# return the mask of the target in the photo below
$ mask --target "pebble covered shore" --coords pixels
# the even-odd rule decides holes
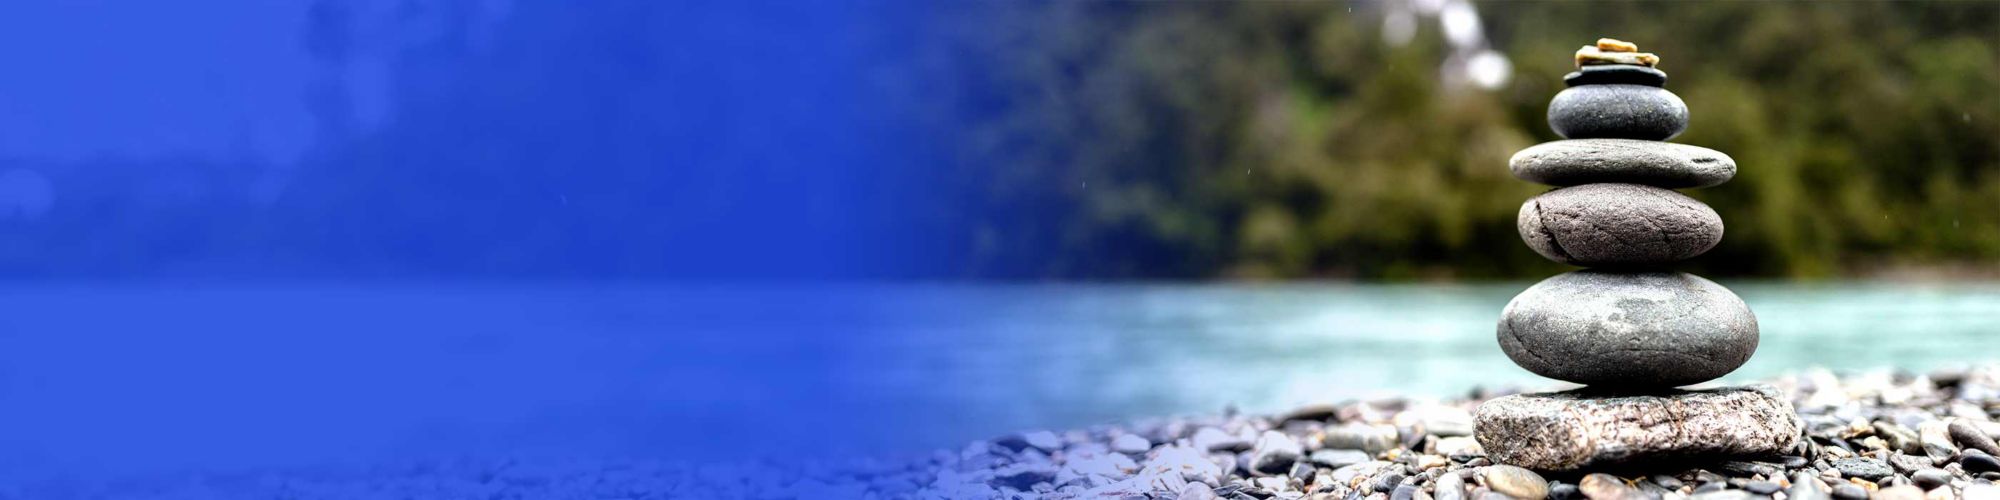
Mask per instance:
[[[1808,438],[1785,454],[1747,461],[1692,462],[1643,470],[1591,470],[1551,475],[1492,463],[1473,438],[1471,410],[1480,402],[1512,391],[1488,392],[1444,402],[1391,399],[1299,408],[1283,414],[1166,418],[1079,430],[1025,432],[914,456],[873,458],[832,463],[677,463],[642,461],[544,463],[477,459],[336,470],[280,470],[102,484],[54,483],[0,485],[0,499],[631,499],[1241,499],[1498,500],[1506,498],[1784,500],[1945,499],[2000,500],[2000,449],[1993,441],[2000,429],[2000,364],[1974,369],[1915,374],[1880,371],[1840,377],[1820,370],[1769,381],[1800,411]]]
[[[2000,500],[2000,450],[1994,443],[2000,428],[2000,366],[1922,374],[1879,372],[1841,377],[1820,370],[1768,382],[1791,400],[1805,423],[1806,438],[1785,454],[1753,460],[1698,461],[1619,470],[1592,470],[1546,475],[1516,467],[1493,464],[1472,437],[1471,409],[1494,393],[1448,401],[1382,400],[1300,408],[1282,415],[1235,415],[1151,421],[1065,432],[1029,432],[968,444],[898,468],[888,467],[846,480],[805,483],[821,495],[861,498],[1252,499],[1488,500],[1505,498],[1622,499],[1948,499]]]

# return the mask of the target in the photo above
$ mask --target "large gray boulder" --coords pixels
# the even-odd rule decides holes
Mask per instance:
[[[1587,388],[1575,391],[1515,395],[1493,399],[1479,406],[1475,418],[1475,437],[1495,462],[1548,471],[1571,471],[1589,467],[1663,461],[1769,456],[1781,453],[1792,447],[1801,434],[1802,421],[1780,392],[1766,385],[1698,391],[1668,391],[1651,395],[1606,396]]]
[[[1501,349],[1518,365],[1538,375],[1608,389],[1677,387],[1715,379],[1741,366],[1754,352],[1759,341],[1756,317],[1742,300],[1725,288],[1704,278],[1680,272],[1625,272],[1582,270],[1550,277],[1516,296],[1505,308],[1496,331]]]

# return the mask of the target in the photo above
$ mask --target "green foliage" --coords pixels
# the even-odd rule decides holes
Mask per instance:
[[[1714,205],[1729,226],[1723,245],[1686,268],[1720,275],[1841,276],[1897,267],[1995,263],[2000,257],[2000,7],[1992,3],[1627,3],[1511,2],[1480,5],[1487,36],[1515,65],[1509,85],[1492,91],[1444,86],[1437,76],[1447,53],[1434,18],[1425,18],[1413,42],[1395,47],[1383,41],[1381,4],[1260,2],[953,4],[932,28],[945,43],[916,48],[909,70],[943,81],[945,89],[910,94],[904,110],[951,128],[944,149],[952,183],[938,188],[942,237],[967,250],[968,275],[1026,278],[1352,277],[1374,279],[1535,277],[1561,269],[1526,250],[1512,227],[1519,203],[1545,188],[1511,178],[1505,164],[1514,151],[1554,137],[1543,116],[1576,47],[1610,35],[1662,55],[1671,88],[1689,102],[1694,122],[1678,141],[1719,149],[1737,158],[1741,170],[1734,183],[1689,193]]]

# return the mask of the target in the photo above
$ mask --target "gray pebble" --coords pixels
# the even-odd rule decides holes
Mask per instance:
[[[1358,450],[1332,449],[1323,449],[1311,453],[1309,460],[1317,465],[1328,468],[1336,469],[1374,460],[1369,454]]]
[[[1315,476],[1316,472],[1316,468],[1308,462],[1295,462],[1288,474],[1291,478],[1298,479],[1301,483],[1309,483]]]
[[[1943,470],[1934,468],[1918,471],[1910,475],[1911,483],[1927,491],[1948,484],[1952,478],[1951,474]]]
[[[1648,479],[1653,483],[1669,490],[1676,490],[1685,485],[1679,479],[1666,475],[1654,475]]]
[[[1546,480],[1534,472],[1521,467],[1506,465],[1494,465],[1486,468],[1482,475],[1485,485],[1493,490],[1515,498],[1530,499],[1541,499],[1548,495],[1548,484]]]
[[[1592,500],[1633,500],[1647,498],[1645,494],[1637,489],[1625,483],[1622,479],[1604,473],[1595,473],[1584,476],[1580,481],[1578,487],[1582,495]]]
[[[1199,450],[1219,452],[1223,451],[1232,452],[1238,452],[1248,450],[1252,447],[1252,442],[1241,436],[1233,435],[1213,427],[1204,427],[1197,431],[1192,438],[1193,443]]]
[[[1744,486],[1744,490],[1761,495],[1770,495],[1781,491],[1781,486],[1777,483],[1769,481],[1749,481]]]
[[[1996,444],[1995,440],[1965,421],[1953,419],[1948,425],[1947,429],[1952,441],[1960,447],[1980,450],[1991,456],[2000,456],[2000,444]]]
[[[1394,487],[1390,494],[1390,500],[1414,500],[1419,490],[1417,486],[1409,484],[1402,484]]]
[[[1182,490],[1176,498],[1179,500],[1218,500],[1219,498],[1209,486],[1200,482],[1190,482],[1185,489]]]
[[[1612,182],[1640,184],[1664,188],[1693,188],[1715,186],[1726,182],[1735,176],[1737,166],[1732,157],[1714,150],[1685,144],[1626,139],[1573,139],[1542,143],[1517,152],[1509,161],[1510,172],[1522,180],[1556,186],[1567,186]]]
[[[1721,376],[1744,364],[1755,350],[1759,339],[1756,318],[1742,300],[1725,288],[1701,277],[1675,272],[1620,272],[1581,270],[1550,277],[1516,296],[1504,310],[1496,334],[1502,350],[1518,365],[1541,376],[1599,387],[1674,387],[1707,381]],[[1495,447],[1480,439],[1490,456]]]
[[[1619,138],[1649,140],[1666,140],[1678,135],[1686,128],[1689,118],[1687,106],[1678,96],[1662,88],[1641,85],[1619,84],[1573,86],[1560,92],[1551,101],[1548,112],[1548,121],[1556,133],[1570,139],[1597,138]]]
[[[1556,262],[1582,266],[1642,266],[1673,263],[1701,255],[1720,242],[1724,232],[1723,222],[1715,211],[1699,201],[1668,189],[1636,184],[1598,183],[1556,189],[1525,201],[1517,214],[1517,229],[1524,242],[1542,256]]]
[[[1830,499],[1830,493],[1825,485],[1813,474],[1806,472],[1799,472],[1792,477],[1792,486],[1786,490],[1787,500],[1826,500]]]
[[[1291,470],[1293,465],[1301,457],[1303,450],[1296,440],[1277,431],[1266,431],[1259,437],[1249,462],[1251,470],[1263,474],[1284,474]]]
[[[1889,465],[1879,460],[1868,458],[1857,457],[1834,460],[1833,464],[1843,477],[1859,478],[1871,481],[1878,481],[1884,478],[1892,476],[1894,472]]]
[[[1466,500],[1466,495],[1464,479],[1456,473],[1447,473],[1438,477],[1434,483],[1435,492],[1433,494],[1435,500]]]
[[[1548,498],[1551,500],[1572,500],[1584,498],[1578,486],[1572,484],[1562,483],[1555,483],[1551,485]]]
[[[1831,495],[1835,500],[1868,500],[1869,496],[1867,491],[1858,485],[1850,483],[1840,483],[1833,488]]]
[[[1662,87],[1669,77],[1665,72],[1654,68],[1629,64],[1599,64],[1585,66],[1574,72],[1567,74],[1564,78],[1565,85],[1571,87],[1585,85],[1614,84],[1626,84]]]
[[[1120,453],[1131,454],[1141,454],[1151,449],[1152,446],[1149,440],[1137,434],[1122,434],[1113,439],[1110,446],[1112,450]]]
[[[1990,472],[2000,472],[2000,462],[1994,456],[1968,449],[1960,459],[1959,463],[1966,472],[1973,474],[1978,474]]]

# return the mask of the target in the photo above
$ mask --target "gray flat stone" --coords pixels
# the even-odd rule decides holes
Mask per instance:
[[[1620,84],[1572,86],[1558,93],[1551,101],[1548,112],[1548,120],[1553,130],[1564,137],[1572,139],[1599,138],[1619,138],[1649,140],[1667,140],[1684,131],[1689,120],[1688,107],[1678,96],[1662,88],[1642,85]]]
[[[1708,187],[1725,183],[1735,175],[1738,166],[1731,157],[1716,150],[1683,144],[1629,139],[1574,139],[1549,142],[1533,146],[1516,153],[1508,163],[1515,178],[1555,186],[1568,186],[1609,182],[1641,184],[1670,189]]]
[[[1599,84],[1629,84],[1662,87],[1669,77],[1665,72],[1655,68],[1628,64],[1601,64],[1585,66],[1564,76],[1565,85],[1570,87]]]
[[[1671,391],[1657,395],[1599,396],[1586,390],[1516,395],[1493,399],[1480,406],[1476,415],[1476,436],[1495,462],[1548,471],[1571,471],[1593,466],[1649,463],[1659,461],[1761,456],[1782,453],[1801,435],[1802,422],[1780,393],[1769,385],[1698,391]]]
[[[1517,215],[1517,228],[1524,241],[1539,254],[1556,262],[1582,266],[1644,266],[1673,263],[1697,256],[1712,248],[1722,240],[1724,227],[1719,215],[1703,203],[1668,189],[1632,184],[1600,183],[1556,189],[1525,201]]]
[[[1518,365],[1541,376],[1603,388],[1660,388],[1681,386],[1712,380],[1740,367],[1755,351],[1758,341],[1757,319],[1742,300],[1721,285],[1690,274],[1674,272],[1623,272],[1584,270],[1552,276],[1516,296],[1504,310],[1496,332],[1501,349]]]

